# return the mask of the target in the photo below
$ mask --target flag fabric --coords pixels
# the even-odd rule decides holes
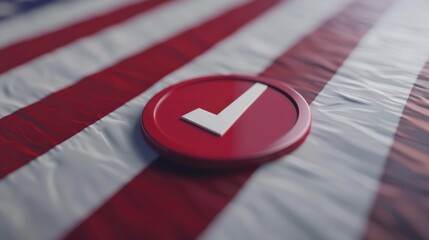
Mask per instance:
[[[100,0],[76,1],[38,1],[22,6],[12,1],[0,4],[0,239],[357,239],[429,239],[429,166],[429,17],[429,2],[422,0],[325,0],[186,0],[179,1],[161,0]],[[149,98],[170,85],[189,79],[214,74],[242,74],[267,77],[283,81],[298,91],[311,106],[313,128],[304,144],[290,154],[258,167],[232,171],[213,171],[192,169],[172,163],[150,148],[141,135],[140,115]]]

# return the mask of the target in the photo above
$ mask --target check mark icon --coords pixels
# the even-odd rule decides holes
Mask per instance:
[[[260,96],[266,90],[267,86],[260,83],[256,83],[239,97],[230,104],[218,114],[214,114],[203,109],[198,108],[182,116],[181,119],[182,119],[203,129],[215,134],[219,136],[223,136],[241,116]]]

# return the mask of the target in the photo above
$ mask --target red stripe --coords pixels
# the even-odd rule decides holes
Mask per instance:
[[[279,58],[260,75],[279,79],[286,81],[295,89],[302,94],[309,104],[315,99],[318,94],[342,64],[361,39],[376,21],[393,0],[384,0],[382,1],[357,1],[353,3],[344,11],[317,30],[308,38],[301,42],[292,49]]]
[[[59,47],[63,46],[83,37],[91,35],[101,30],[110,26],[124,21],[138,14],[149,10],[169,0],[150,0],[133,4],[103,15],[92,18],[43,35],[19,42],[0,50],[0,74],[49,52]]]
[[[386,165],[384,174],[382,178],[377,198],[370,214],[365,239],[427,239],[429,236],[429,230],[428,226],[429,220],[429,61],[419,76],[412,90],[402,115]]]
[[[70,87],[52,94],[37,102],[0,119],[0,151],[2,155],[0,162],[0,178],[8,174],[49,150],[95,122],[138,95],[163,77],[179,68],[207,50],[220,41],[280,1],[278,0],[266,0],[262,1],[252,1],[242,6],[238,7],[207,22],[186,31],[149,49],[127,59],[116,65],[85,78]]]
[[[239,172],[213,173],[197,170],[184,169],[162,159],[158,159],[136,177],[68,235],[68,239],[193,239],[198,236],[221,210],[226,206],[256,169],[250,169]],[[359,41],[377,20],[391,1],[387,0],[379,2],[371,1],[356,1],[304,39],[289,51],[282,55],[260,75],[282,79],[298,89],[306,98],[310,102],[314,101],[314,97],[335,73]]]

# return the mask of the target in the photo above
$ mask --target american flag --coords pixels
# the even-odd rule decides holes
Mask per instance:
[[[429,239],[429,2],[422,0],[233,0],[148,0],[144,1],[128,0],[52,1],[0,1],[0,239],[333,239]],[[262,166],[236,171],[212,171],[191,169],[170,163],[147,145],[140,132],[140,115],[147,101],[162,89],[187,79],[213,74],[242,74],[268,77],[284,81],[303,95],[312,110],[312,130],[303,145],[292,153]]]

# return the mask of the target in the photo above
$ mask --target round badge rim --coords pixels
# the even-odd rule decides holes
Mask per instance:
[[[310,131],[311,127],[311,113],[309,105],[302,96],[285,82],[275,79],[266,77],[232,74],[227,75],[215,75],[198,77],[174,84],[166,88],[153,96],[147,103],[142,111],[141,120],[141,127],[142,133],[147,143],[158,152],[161,156],[165,156],[168,160],[192,167],[207,169],[233,169],[253,166],[277,159],[277,158],[293,151],[297,148],[304,142]],[[226,79],[257,82],[263,83],[285,94],[293,103],[298,113],[295,124],[290,131],[289,131],[276,142],[281,142],[281,144],[276,144],[269,148],[254,154],[250,157],[230,158],[221,159],[217,158],[203,157],[193,156],[184,152],[177,151],[170,149],[162,144],[162,140],[165,135],[157,128],[156,120],[154,116],[159,103],[168,95],[175,90],[197,82],[220,80]]]

